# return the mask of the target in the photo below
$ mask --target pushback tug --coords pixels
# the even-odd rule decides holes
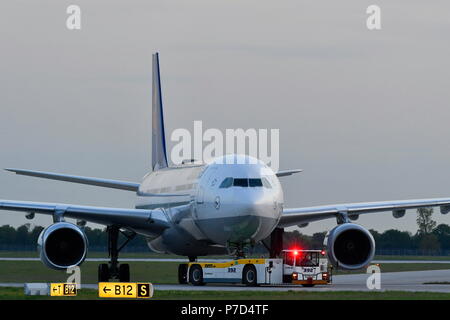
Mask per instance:
[[[183,284],[190,283],[196,286],[203,285],[207,283],[240,283],[250,286],[254,286],[262,284],[271,285],[291,284],[309,287],[316,285],[324,285],[332,283],[332,267],[328,263],[324,250],[302,250],[293,249],[282,251],[282,258],[239,259],[223,262],[192,262],[184,264],[180,264],[178,273],[179,283]]]

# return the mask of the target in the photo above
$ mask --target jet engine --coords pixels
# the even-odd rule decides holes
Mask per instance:
[[[375,243],[373,238],[369,231],[359,225],[351,223],[344,223],[333,228],[325,237],[324,244],[326,247],[329,261],[336,267],[346,270],[353,270],[360,269],[368,265],[373,258],[375,253]]]
[[[52,269],[61,270],[80,265],[84,260],[87,254],[88,240],[84,232],[77,226],[73,224],[65,222],[58,222],[44,229],[39,236],[38,241],[38,248],[41,260],[45,265]]]

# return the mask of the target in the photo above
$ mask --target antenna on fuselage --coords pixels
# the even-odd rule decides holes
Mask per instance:
[[[152,88],[152,168],[154,171],[168,167],[166,148],[162,101],[161,87],[159,63],[159,58],[158,53],[153,53]]]

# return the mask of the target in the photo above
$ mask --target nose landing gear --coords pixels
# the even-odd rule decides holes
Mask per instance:
[[[234,257],[234,259],[239,259],[244,258],[246,257],[246,253],[250,248],[254,246],[254,243],[250,241],[244,242],[234,242],[228,241],[227,243],[227,247],[228,253],[229,255]]]

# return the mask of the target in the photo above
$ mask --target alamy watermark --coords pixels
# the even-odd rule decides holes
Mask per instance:
[[[380,290],[381,288],[381,270],[379,266],[377,265],[370,265],[367,269],[366,273],[370,274],[366,282],[366,285],[369,290]]]
[[[79,5],[70,4],[66,9],[66,13],[68,16],[66,19],[66,25],[67,29],[72,30],[81,30],[81,9]],[[368,30],[381,30],[381,9],[379,5],[371,4],[366,9],[366,14],[370,15],[366,18],[366,26]]]
[[[72,30],[80,30],[81,28],[81,8],[77,5],[71,5],[67,7],[66,12],[69,15],[66,20],[66,25],[67,29]]]
[[[76,284],[76,288],[77,290],[81,289],[81,270],[79,266],[73,266],[75,267],[71,267],[66,270],[66,273],[71,275],[67,278],[66,284],[67,283],[72,283]]]
[[[184,128],[180,128],[173,131],[170,138],[175,144],[172,149],[170,155],[171,161],[175,164],[181,164],[183,161],[192,159],[207,163],[216,158],[229,154],[236,154],[249,155],[251,158],[246,159],[250,165],[256,159],[260,160],[270,167],[276,173],[279,168],[279,129],[256,129],[252,128],[244,130],[240,128],[236,129],[226,129],[224,134],[221,130],[215,128],[211,128],[204,130],[202,121],[194,121],[193,136],[190,131]],[[235,161],[239,161],[243,158],[239,158],[223,157],[227,164],[235,164]]]
[[[371,5],[367,7],[366,12],[369,15],[366,21],[366,26],[368,30],[381,30],[381,8],[377,5]]]

